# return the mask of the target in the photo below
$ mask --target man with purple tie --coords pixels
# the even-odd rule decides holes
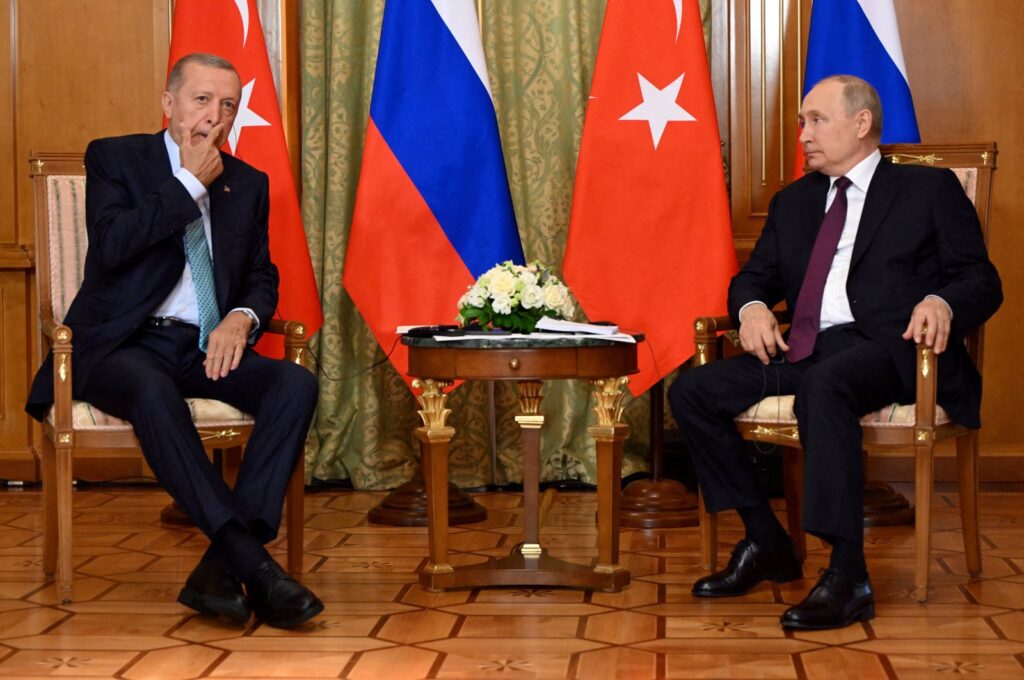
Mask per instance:
[[[830,564],[806,598],[781,616],[782,627],[800,629],[837,628],[874,617],[874,599],[863,551],[863,461],[859,418],[889,403],[914,401],[915,343],[924,341],[939,355],[939,402],[957,423],[978,427],[982,382],[961,341],[964,333],[988,319],[1002,303],[1001,281],[987,254],[976,213],[952,171],[928,167],[894,165],[880,156],[882,113],[878,95],[867,81],[842,74],[824,79],[806,95],[800,112],[801,140],[810,172],[773,196],[763,231],[748,262],[730,283],[728,304],[746,354],[684,372],[669,390],[670,407],[687,441],[709,512],[737,509],[746,531],[725,569],[696,581],[691,592],[700,598],[742,595],[762,581],[786,582],[803,577],[792,543],[760,490],[733,417],[768,395],[792,394],[805,460],[803,528],[832,546]],[[788,337],[782,334],[770,309],[783,300],[794,315]]]

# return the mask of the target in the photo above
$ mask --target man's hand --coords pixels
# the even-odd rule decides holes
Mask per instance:
[[[219,150],[224,130],[224,123],[216,123],[206,136],[197,133],[195,128],[182,130],[180,150],[180,159],[181,167],[192,173],[203,185],[208,187],[223,171],[223,165]]]
[[[942,353],[946,348],[951,328],[951,311],[944,301],[935,297],[927,297],[916,305],[913,311],[907,327],[902,336],[905,340],[913,339],[915,343],[924,342],[927,346],[931,347],[936,354]]]
[[[747,352],[756,355],[766,366],[779,350],[788,351],[789,347],[784,341],[775,316],[764,304],[751,304],[742,310],[740,323],[739,336],[742,348]]]
[[[231,311],[210,334],[208,338],[207,353],[204,363],[207,377],[213,381],[227,376],[229,372],[237,368],[241,362],[252,326],[252,321],[248,315],[240,311]]]

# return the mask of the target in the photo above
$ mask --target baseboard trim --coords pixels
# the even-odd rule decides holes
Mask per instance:
[[[982,455],[979,460],[979,478],[981,482],[1024,482],[1024,457],[1015,452],[1011,454],[1000,453],[992,455]],[[915,461],[913,457],[890,458],[877,458],[869,456],[867,473],[868,479],[891,482],[913,482],[915,473]],[[936,482],[951,482],[957,480],[956,457],[935,457],[934,473]]]

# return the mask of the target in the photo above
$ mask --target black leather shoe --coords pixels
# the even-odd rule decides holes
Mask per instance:
[[[784,583],[802,578],[802,567],[792,545],[788,540],[770,552],[748,540],[742,540],[736,545],[726,568],[696,581],[692,588],[692,594],[699,597],[720,597],[737,596],[747,593],[763,580],[770,580],[776,583]]]
[[[802,602],[784,612],[780,620],[784,628],[819,630],[824,629],[842,628],[856,622],[869,620],[874,617],[874,596],[869,577],[858,583],[839,571],[832,569],[826,569],[815,586]]]
[[[273,560],[266,560],[258,566],[251,583],[247,582],[248,603],[259,620],[271,626],[279,628],[290,628],[298,626],[323,611],[324,605],[313,593],[291,577]]]
[[[225,563],[215,560],[201,561],[190,574],[176,601],[204,614],[224,616],[237,623],[243,624],[249,619],[251,612],[244,595],[240,581]]]

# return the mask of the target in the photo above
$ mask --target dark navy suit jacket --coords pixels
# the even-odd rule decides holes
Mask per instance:
[[[64,322],[73,330],[73,396],[78,399],[94,365],[141,328],[181,278],[186,259],[182,237],[187,226],[202,214],[183,184],[173,177],[162,132],[94,140],[86,149],[86,216],[89,242],[81,288],[69,308]],[[277,269],[270,260],[268,238],[268,176],[232,156],[222,153],[224,172],[209,186],[214,274],[218,304],[222,315],[237,307],[253,309],[265,329],[277,305]],[[46,358],[34,380],[25,410],[41,421],[53,400],[53,354]]]
[[[986,321],[1002,303],[1001,281],[988,256],[976,212],[952,170],[928,167],[895,165],[884,159],[879,164],[869,186],[853,252],[846,288],[857,329],[883,346],[892,357],[903,379],[906,403],[915,400],[915,345],[902,337],[915,306],[930,293],[940,296],[950,305],[954,315],[948,350],[939,356],[939,402],[956,422],[975,428],[980,424],[981,378],[962,345],[964,333]],[[793,310],[825,208],[829,177],[813,172],[777,193],[771,203],[765,227],[745,268],[733,278],[729,292],[729,312],[737,323],[739,309],[748,302],[759,299],[771,307],[783,300]]]

